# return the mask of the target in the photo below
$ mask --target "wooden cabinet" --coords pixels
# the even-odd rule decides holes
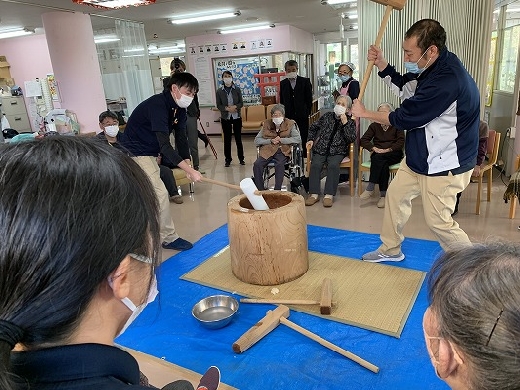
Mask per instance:
[[[25,133],[32,132],[23,96],[12,96],[8,97],[2,96],[0,99],[1,104],[0,109],[1,113],[5,115],[11,127],[20,133]]]

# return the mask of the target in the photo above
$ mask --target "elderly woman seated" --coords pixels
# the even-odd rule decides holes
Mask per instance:
[[[430,305],[424,314],[423,325],[426,346],[433,366],[437,375],[453,389],[462,390],[490,390],[519,389],[520,371],[518,365],[518,357],[520,353],[520,285],[518,281],[520,277],[520,245],[515,243],[491,242],[486,244],[476,244],[449,250],[436,261],[430,273],[428,287]]]
[[[405,140],[404,130],[399,130],[391,126],[373,122],[368,128],[360,140],[360,146],[371,152],[371,161],[369,182],[366,189],[360,196],[361,199],[368,199],[373,196],[376,183],[379,187],[380,197],[376,207],[384,208],[385,202],[385,197],[389,182],[390,174],[389,167],[401,161],[403,157],[403,148]],[[381,103],[376,111],[383,112],[390,112],[394,111],[393,106],[389,103]]]
[[[312,156],[309,179],[309,196],[304,203],[308,206],[312,206],[319,201],[321,172],[325,164],[327,165],[326,170],[327,174],[324,191],[323,207],[331,207],[333,202],[333,197],[336,193],[337,187],[339,182],[340,168],[340,164],[344,157],[348,154],[350,143],[355,141],[356,137],[356,125],[349,112],[352,105],[352,100],[347,96],[340,95],[336,99],[336,104],[334,108],[334,112],[327,112],[317,121],[312,124],[309,129],[307,147],[312,149]]]
[[[280,190],[283,182],[285,165],[288,161],[292,150],[292,144],[301,144],[301,137],[294,120],[285,118],[285,109],[283,105],[279,104],[275,104],[271,109],[271,118],[265,121],[262,128],[254,140],[255,145],[259,147],[259,156],[253,165],[254,181],[259,190],[264,190],[263,173],[264,169],[270,162],[274,162],[275,174],[275,181],[274,190]]]

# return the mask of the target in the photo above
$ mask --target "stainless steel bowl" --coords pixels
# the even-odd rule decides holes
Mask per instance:
[[[237,313],[239,305],[238,301],[234,297],[223,295],[215,295],[203,299],[193,306],[192,312],[193,316],[205,327],[211,329],[216,329],[221,328],[227,325]]]

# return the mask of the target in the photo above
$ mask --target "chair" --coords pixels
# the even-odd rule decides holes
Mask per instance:
[[[266,120],[266,107],[262,105],[252,105],[247,107],[246,115],[244,116],[244,106],[242,109],[242,127],[243,131],[259,131],[261,127],[262,122]]]
[[[194,184],[186,175],[185,171],[179,168],[173,168],[172,170],[178,189],[180,189],[180,186],[184,185],[189,184],[189,190],[190,194],[194,194],[194,188],[193,184]]]
[[[349,155],[344,158],[340,164],[340,169],[345,168],[349,169],[349,177],[350,195],[354,197],[354,186],[355,188],[354,179],[354,142],[351,142],[349,148]],[[310,173],[311,162],[312,156],[311,151],[312,147],[307,147],[307,159],[306,172],[308,177]]]
[[[479,215],[480,213],[480,207],[482,187],[483,176],[487,173],[487,200],[489,203],[491,199],[492,179],[492,167],[496,164],[498,156],[501,135],[502,134],[494,130],[489,130],[489,133],[487,147],[487,154],[488,160],[486,164],[481,166],[480,174],[477,178],[478,182],[478,188],[476,204],[476,214]]]
[[[360,196],[362,192],[362,172],[370,171],[371,166],[371,162],[370,160],[362,162],[363,160],[363,148],[361,147],[359,148],[358,171],[358,196]],[[401,163],[392,164],[389,168],[391,174],[395,174],[399,168]]]
[[[299,189],[301,186],[301,179],[303,175],[303,158],[302,149],[299,144],[292,144],[291,154],[289,160],[285,165],[285,170],[284,175],[290,182],[292,192],[299,193]],[[269,180],[275,176],[275,166],[274,162],[270,162],[264,169],[263,176],[264,188],[269,189]],[[259,156],[260,147],[257,147],[257,159]]]
[[[510,206],[509,219],[511,219],[515,218],[516,210],[517,197],[516,195],[512,195],[509,199],[510,203],[511,202]],[[514,167],[516,173],[520,168],[520,155],[518,155],[515,160],[515,163]]]

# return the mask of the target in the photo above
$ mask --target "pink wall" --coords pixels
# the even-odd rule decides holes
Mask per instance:
[[[215,103],[215,83],[212,66],[214,58],[242,57],[255,56],[263,54],[287,52],[290,51],[300,53],[313,53],[314,47],[314,40],[313,35],[309,33],[291,26],[286,25],[262,30],[232,34],[209,34],[200,36],[186,37],[186,54],[188,70],[201,79],[197,72],[196,59],[203,56],[210,67],[209,72],[211,81],[203,86],[210,87],[213,98],[213,103]],[[213,121],[220,117],[220,113],[213,111],[208,107],[201,107],[201,120],[207,132],[213,134],[217,134],[221,132],[220,124]],[[266,40],[270,39],[272,46],[261,49],[256,45],[252,50],[252,41]],[[245,49],[233,50],[233,43],[245,43]],[[217,52],[213,50],[215,45],[222,47],[222,45],[226,45],[226,51],[221,51]],[[195,50],[195,54],[190,53],[193,47]],[[203,47],[203,53],[200,53],[200,47]],[[209,46],[210,52],[205,51]]]
[[[48,74],[54,73],[52,66],[45,34],[34,35],[0,40],[0,55],[5,55],[10,65],[10,69],[11,77],[15,79],[16,84],[20,86],[24,89],[24,81],[33,80],[37,78],[43,78]],[[32,118],[29,118],[31,123],[32,128],[36,131]],[[27,99],[26,97],[26,107],[29,107]]]

